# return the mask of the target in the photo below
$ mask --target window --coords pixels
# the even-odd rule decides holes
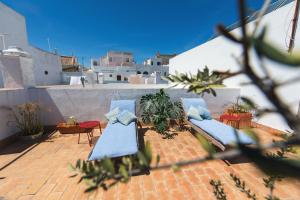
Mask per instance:
[[[137,71],[137,74],[141,74],[141,72],[139,71]]]
[[[109,57],[109,62],[112,62],[112,57]]]
[[[148,72],[146,71],[143,72],[144,75],[148,75]]]
[[[129,62],[129,58],[126,58],[126,62]]]
[[[167,72],[164,72],[164,76],[167,76]]]
[[[112,74],[109,74],[109,77],[112,77]]]
[[[128,78],[126,77],[124,77],[124,81],[128,81]]]
[[[48,71],[46,69],[44,72],[45,75],[48,75]]]
[[[153,66],[153,62],[152,60],[150,65]]]
[[[117,81],[121,81],[122,79],[121,80],[121,75],[117,75]]]
[[[161,64],[161,62],[157,62],[157,65],[160,66]]]
[[[97,61],[93,61],[93,66],[97,66],[98,65]]]

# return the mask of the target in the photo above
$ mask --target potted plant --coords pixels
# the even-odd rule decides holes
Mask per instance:
[[[19,129],[20,133],[20,138],[26,140],[30,140],[38,138],[42,136],[44,130],[43,127],[40,117],[40,108],[38,104],[34,103],[25,103],[17,106],[16,109],[13,109],[13,115],[15,120],[16,126]]]
[[[235,128],[241,129],[246,128],[250,128],[253,116],[251,112],[254,109],[249,106],[249,105],[242,101],[241,100],[240,98],[237,98],[237,101],[229,106],[229,108],[227,108],[224,114],[224,115],[221,116],[221,121],[234,127]]]
[[[180,102],[174,102],[176,103],[171,102],[170,97],[165,93],[163,89],[161,89],[160,92],[153,94],[148,94],[141,97],[140,106],[141,104],[142,116],[142,121],[147,124],[152,124],[155,130],[159,133],[164,135],[168,135],[168,131],[170,126],[171,119],[177,121],[180,126],[182,126],[183,120],[183,110],[181,105]]]
[[[80,131],[78,123],[75,117],[74,116],[70,116],[67,121],[66,123],[59,123],[57,126],[58,131],[62,134],[69,134],[78,133]]]

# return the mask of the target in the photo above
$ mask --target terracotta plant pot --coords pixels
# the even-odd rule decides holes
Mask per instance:
[[[27,135],[29,136],[25,135],[20,134],[22,135],[18,135],[20,136],[18,137],[22,140],[28,141],[29,140],[34,140],[40,138],[43,134],[42,130],[41,132],[38,133],[34,135]]]
[[[77,133],[81,131],[79,126],[78,124],[70,125],[69,125],[65,123],[59,123],[57,126],[58,131],[62,134],[72,134]]]
[[[231,126],[235,128],[240,129],[251,128],[252,116],[252,114],[250,113],[226,113],[223,115],[223,119],[222,122]]]

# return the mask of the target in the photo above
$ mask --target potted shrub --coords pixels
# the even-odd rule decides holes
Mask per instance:
[[[16,109],[13,109],[13,115],[15,120],[16,126],[19,130],[20,132],[19,137],[22,139],[26,140],[30,140],[38,138],[42,136],[44,130],[43,127],[40,117],[40,108],[38,104],[34,103],[25,103],[17,106]]]
[[[141,97],[140,106],[141,104],[142,116],[142,121],[147,124],[152,124],[155,130],[159,133],[164,135],[168,135],[168,132],[170,125],[171,120],[175,120],[180,126],[182,126],[183,120],[183,110],[181,105],[180,102],[178,102],[172,103],[169,96],[165,93],[163,89],[161,89],[160,92],[153,94],[148,94]]]
[[[230,106],[230,107],[226,109],[225,113],[221,117],[221,121],[232,126],[237,129],[250,128],[253,116],[251,112],[252,110],[252,108],[247,104],[243,102],[241,102],[240,98],[237,98],[237,101],[231,105]]]

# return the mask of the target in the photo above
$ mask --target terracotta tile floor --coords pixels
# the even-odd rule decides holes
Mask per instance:
[[[34,199],[65,199],[69,200],[74,199],[201,199],[205,200],[214,199],[209,181],[211,178],[220,179],[223,183],[229,199],[246,199],[245,195],[237,190],[230,178],[229,173],[233,172],[246,180],[248,186],[258,195],[259,199],[263,199],[267,192],[263,184],[262,178],[264,175],[255,167],[250,163],[232,164],[230,167],[220,160],[204,163],[183,168],[181,171],[175,173],[171,170],[153,171],[148,175],[144,175],[133,177],[129,184],[119,184],[107,192],[104,192],[100,189],[97,193],[89,194],[82,193],[85,188],[85,183],[77,184],[77,178],[68,178],[72,173],[68,167],[68,163],[75,163],[78,158],[86,159],[91,149],[88,144],[86,137],[82,137],[82,143],[77,145],[77,135],[62,135],[55,133],[51,138],[43,142],[31,149],[22,143],[16,143],[0,151],[0,168],[18,156],[19,158],[0,172],[0,199],[17,199],[21,200]],[[161,163],[172,162],[184,159],[189,159],[206,154],[195,138],[188,132],[181,132],[173,139],[162,139],[162,137],[153,131],[146,130],[144,140],[151,142],[154,154],[159,153],[161,156]],[[275,194],[284,199],[300,199],[300,182],[293,180],[285,180],[278,183],[276,188]],[[268,133],[260,130],[260,135],[264,141],[269,141],[272,139]],[[25,155],[21,154],[28,151]]]

